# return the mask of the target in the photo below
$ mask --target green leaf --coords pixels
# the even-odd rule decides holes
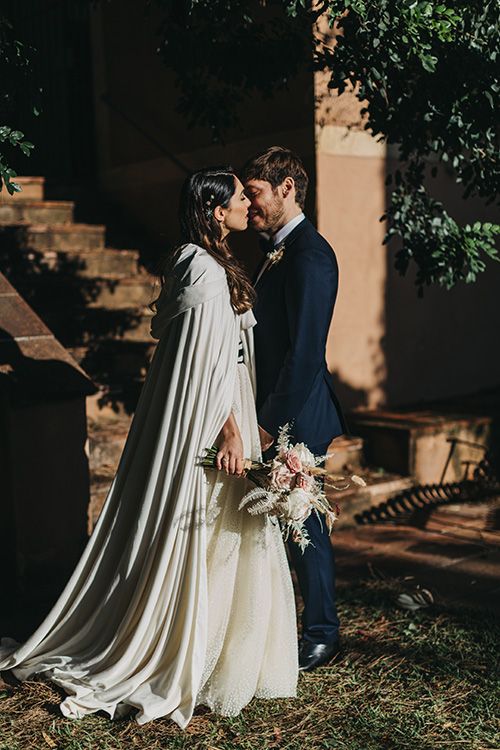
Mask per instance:
[[[491,108],[494,109],[494,101],[492,96],[489,91],[485,91],[484,94],[490,104]]]
[[[437,60],[438,59],[430,55],[426,55],[421,58],[421,62],[423,67],[426,71],[431,73],[435,72]]]
[[[16,192],[21,192],[22,190],[21,186],[18,183],[12,182],[10,180],[5,182],[5,185],[10,195],[12,195]]]

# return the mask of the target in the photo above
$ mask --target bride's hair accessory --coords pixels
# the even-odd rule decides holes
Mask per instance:
[[[214,204],[215,199],[215,195],[211,194],[208,200],[205,201],[205,214],[207,218],[211,216],[215,207]]]

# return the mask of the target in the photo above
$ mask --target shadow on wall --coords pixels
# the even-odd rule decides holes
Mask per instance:
[[[52,353],[56,356],[64,351],[52,336],[24,336],[21,345],[3,327],[0,331],[0,441],[3,447],[0,453],[1,507],[0,557],[4,580],[4,592],[31,597],[42,588],[55,594],[62,588],[86,541],[86,522],[89,493],[88,461],[85,449],[87,439],[85,397],[94,392],[94,388],[86,376],[72,363],[46,357]]]
[[[341,379],[336,371],[332,375],[335,392],[339,400],[341,405],[348,405],[348,411],[355,408],[367,406],[368,402],[368,390],[360,388],[355,388],[345,381]]]
[[[66,394],[80,393],[93,393],[94,390],[87,378],[74,366],[56,359],[36,359],[25,355],[14,338],[4,329],[0,327],[0,389],[9,395],[9,399],[15,400],[19,405],[28,406],[40,397],[45,399],[54,398],[64,398]]]
[[[1,227],[0,232],[0,269],[63,345],[70,349],[82,367],[101,385],[120,385],[123,393],[114,406],[128,397],[128,385],[135,394],[133,385],[140,381],[144,370],[149,361],[148,351],[141,341],[123,341],[143,323],[142,309],[139,305],[125,307],[119,304],[113,307],[109,302],[102,303],[102,299],[112,300],[119,295],[122,270],[119,255],[109,260],[97,249],[89,253],[53,251],[48,252],[33,245],[28,229],[16,227]],[[125,403],[126,409],[134,407],[137,395],[133,395],[131,404]],[[136,270],[135,263],[128,273],[134,274]]]
[[[385,298],[385,335],[381,343],[386,364],[385,387],[387,404],[392,405],[425,402],[474,392],[500,384],[500,348],[496,345],[498,324],[498,291],[500,287],[500,263],[488,261],[486,270],[475,283],[467,285],[463,283],[449,291],[439,287],[425,289],[423,298],[418,298],[413,273],[409,272],[406,277],[401,277],[394,268],[395,246],[387,250],[387,278]],[[495,213],[494,207],[486,207],[476,200],[462,201],[460,189],[452,183],[451,179],[442,169],[437,178],[431,180],[429,186],[435,196],[443,202],[448,211],[462,223],[493,220]],[[397,167],[394,160],[387,163],[388,173]],[[391,199],[388,191],[386,200]]]
[[[16,227],[1,227],[0,232],[0,269],[28,303],[49,327],[65,347],[92,345],[101,339],[121,335],[135,323],[138,317],[131,313],[129,309],[103,309],[97,306],[92,308],[104,288],[113,292],[120,280],[102,278],[89,267],[92,260],[76,253],[56,252],[46,253],[32,246],[27,230]]]

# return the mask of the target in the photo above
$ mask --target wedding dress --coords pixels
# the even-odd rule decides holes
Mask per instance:
[[[252,330],[255,320],[251,312],[239,316],[232,311],[225,270],[202,248],[191,244],[182,248],[174,269],[174,282],[161,293],[151,331],[159,339],[121,460],[98,523],[70,580],[49,615],[23,646],[4,638],[0,650],[0,670],[11,670],[21,680],[41,672],[68,693],[60,708],[65,716],[79,718],[102,709],[112,717],[124,715],[135,706],[138,724],[166,716],[185,728],[196,705],[203,704],[224,715],[235,716],[253,697],[294,697],[298,672],[293,589],[279,528],[266,516],[253,517],[237,507],[248,487],[247,480],[200,468],[199,459],[214,442],[232,407],[241,431],[246,457],[259,459],[260,449],[255,409]],[[246,364],[237,364],[238,341],[242,340]]]

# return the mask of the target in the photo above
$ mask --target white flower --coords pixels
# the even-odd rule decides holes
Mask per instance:
[[[300,460],[303,466],[310,467],[315,467],[315,458],[314,454],[310,451],[304,443],[299,443],[292,447],[295,452]]]
[[[356,485],[364,487],[367,486],[365,480],[359,476],[357,475],[352,475],[351,477],[351,481],[355,483]]]
[[[276,264],[282,259],[284,252],[285,248],[285,244],[286,243],[282,242],[266,254],[266,256],[269,262],[269,267]]]
[[[291,520],[300,522],[306,520],[309,516],[312,510],[312,507],[308,493],[302,489],[296,488],[289,493],[287,500],[287,507],[288,515]]]

